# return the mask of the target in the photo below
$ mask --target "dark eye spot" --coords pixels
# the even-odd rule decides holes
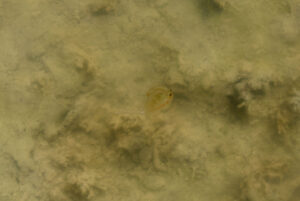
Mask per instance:
[[[172,96],[172,93],[169,93],[169,96]]]

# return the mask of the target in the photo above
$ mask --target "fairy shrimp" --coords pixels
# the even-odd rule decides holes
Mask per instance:
[[[148,113],[156,112],[157,111],[161,111],[167,109],[170,105],[173,99],[173,97],[174,95],[172,90],[164,87],[154,87],[150,89],[149,89],[147,93],[147,100],[145,106],[145,111]]]

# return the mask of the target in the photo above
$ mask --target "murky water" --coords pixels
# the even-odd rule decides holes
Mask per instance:
[[[197,201],[295,201],[299,200],[300,176],[300,123],[300,0],[280,0],[128,0],[54,0],[0,0],[0,131],[0,201]]]

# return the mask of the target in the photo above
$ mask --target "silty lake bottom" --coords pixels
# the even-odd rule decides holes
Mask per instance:
[[[300,0],[117,0],[41,0],[0,0],[0,175],[0,201],[298,201],[300,197],[300,40]],[[147,96],[153,87],[172,90],[172,100],[154,91]],[[156,111],[145,112],[148,104]]]

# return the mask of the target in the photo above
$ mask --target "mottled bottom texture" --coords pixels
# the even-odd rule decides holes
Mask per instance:
[[[300,0],[88,0],[0,0],[0,201],[299,201],[300,196]],[[151,113],[144,112],[147,101],[147,93],[153,86],[172,90],[172,101],[167,102],[168,106]]]

